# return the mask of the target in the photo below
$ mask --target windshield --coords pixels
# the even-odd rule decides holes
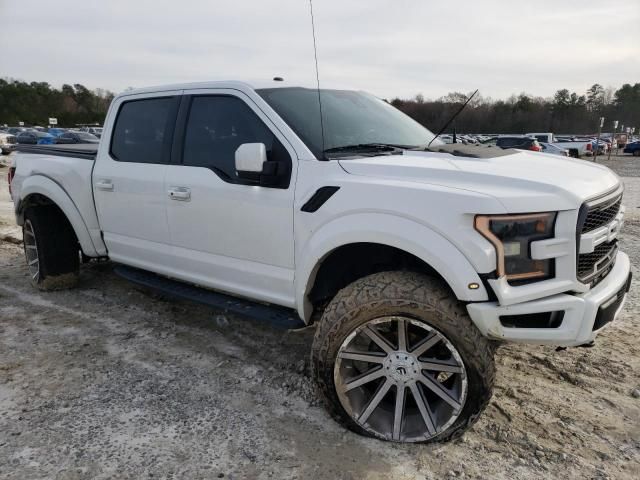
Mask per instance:
[[[341,147],[360,146],[372,144],[384,144],[413,148],[424,146],[434,138],[434,134],[406,115],[384,101],[364,92],[341,90],[320,90],[324,136],[323,142],[319,111],[318,90],[297,87],[287,88],[257,89],[257,93],[271,106],[296,133],[318,159],[326,158],[327,150],[337,149]],[[354,155],[345,151],[335,151],[330,155]]]

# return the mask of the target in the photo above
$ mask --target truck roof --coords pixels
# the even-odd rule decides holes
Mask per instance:
[[[203,89],[222,88],[235,89],[243,91],[250,91],[262,88],[273,88],[302,87],[301,85],[293,84],[283,81],[257,81],[249,83],[241,81],[229,80],[224,80],[220,81],[213,81],[199,82],[183,83],[146,87],[127,90],[117,95],[119,97],[142,94],[178,90],[188,90]]]

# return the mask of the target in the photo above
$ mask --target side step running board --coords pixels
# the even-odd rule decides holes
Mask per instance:
[[[151,272],[122,265],[117,265],[114,269],[115,273],[129,281],[158,291],[169,296],[185,299],[258,320],[280,328],[291,329],[296,329],[304,327],[304,323],[293,310],[283,307],[256,303],[167,278]]]

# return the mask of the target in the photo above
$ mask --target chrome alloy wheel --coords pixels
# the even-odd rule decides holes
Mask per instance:
[[[39,259],[36,241],[35,234],[31,221],[27,219],[24,224],[23,231],[23,240],[26,259],[32,281],[36,284],[39,280],[40,270]]]
[[[375,436],[398,442],[412,442],[429,440],[447,429],[456,421],[465,404],[468,386],[465,366],[458,351],[443,334],[423,322],[403,316],[390,316],[374,319],[360,326],[345,339],[338,351],[334,368],[334,382],[341,405],[357,424]]]

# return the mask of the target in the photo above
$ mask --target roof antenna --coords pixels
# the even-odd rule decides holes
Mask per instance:
[[[451,123],[463,110],[471,100],[478,92],[477,88],[468,98],[465,102],[460,108],[446,123],[428,144],[426,148],[429,148],[432,142],[442,134]]]
[[[324,154],[325,148],[325,140],[323,118],[321,100],[318,63],[317,50],[315,28],[314,16],[313,9],[312,0],[309,0],[310,12],[312,29],[314,52],[315,60],[316,80],[317,84],[318,98],[320,118],[321,136],[322,146],[322,156],[321,160],[325,160]]]

